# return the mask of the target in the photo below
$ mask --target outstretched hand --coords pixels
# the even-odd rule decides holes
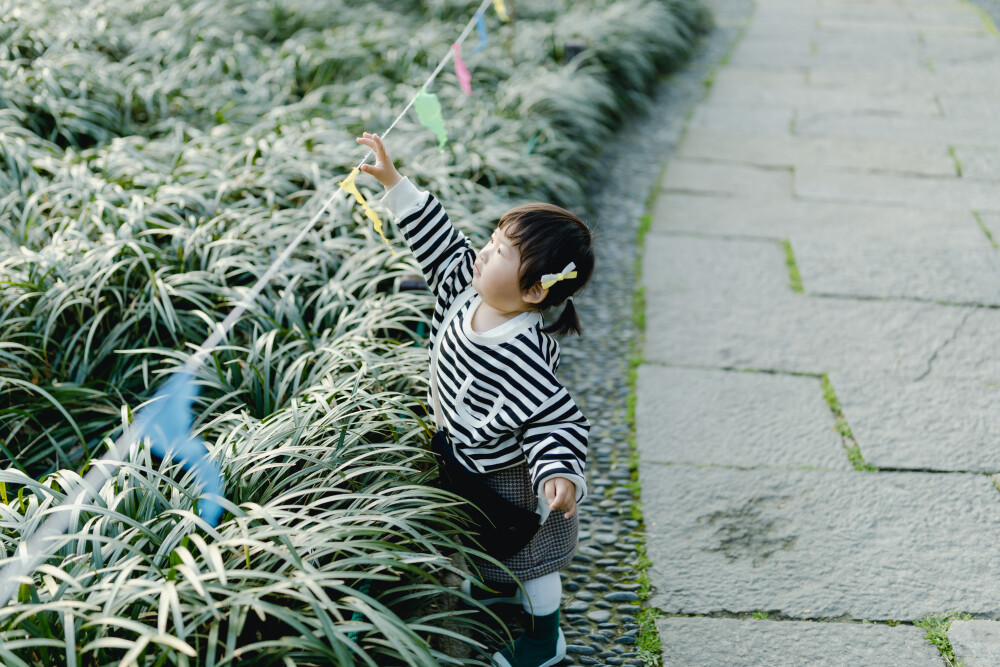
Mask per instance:
[[[572,517],[576,511],[577,507],[576,498],[576,488],[574,482],[562,477],[554,477],[545,481],[543,487],[546,498],[548,500],[550,510],[568,510],[563,516],[568,519]]]
[[[376,160],[375,164],[364,164],[359,168],[363,171],[372,175],[382,183],[386,190],[391,189],[402,177],[394,166],[386,151],[381,138],[376,134],[365,132],[362,137],[357,138],[357,142],[368,146],[373,150]]]

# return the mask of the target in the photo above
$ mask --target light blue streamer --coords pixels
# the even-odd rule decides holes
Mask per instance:
[[[214,497],[224,497],[222,487],[223,478],[218,464],[208,456],[207,450],[201,440],[190,434],[192,423],[191,409],[197,389],[189,372],[176,372],[156,394],[150,403],[139,412],[134,423],[136,438],[150,437],[152,454],[164,459],[171,457],[181,462],[184,468],[193,471],[196,480],[204,489],[199,504],[199,515],[214,527],[224,510]]]
[[[484,15],[481,11],[475,14],[476,26],[480,40],[478,46],[474,49],[473,53],[477,53],[487,46],[488,41],[486,28],[485,24]]]

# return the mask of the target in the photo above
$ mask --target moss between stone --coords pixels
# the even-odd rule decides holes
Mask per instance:
[[[646,213],[641,218],[637,232],[636,257],[634,264],[635,286],[632,311],[635,334],[631,345],[628,384],[629,388],[626,417],[629,430],[629,468],[631,479],[628,486],[632,492],[633,499],[631,511],[632,518],[640,523],[636,531],[639,541],[636,546],[639,557],[636,567],[638,574],[640,611],[637,620],[640,630],[635,644],[639,659],[646,665],[662,665],[662,647],[655,622],[661,611],[646,605],[653,589],[648,574],[648,567],[652,564],[646,553],[645,531],[640,498],[639,459],[636,437],[635,407],[637,394],[636,388],[639,365],[643,362],[645,323],[645,291],[642,285],[642,257],[645,238],[652,224],[652,211],[660,192],[660,184],[666,169],[665,164],[655,185],[646,202]]]
[[[946,667],[961,667],[961,663],[956,662],[953,649],[947,637],[947,631],[954,620],[968,620],[973,617],[968,614],[961,614],[954,612],[949,612],[945,614],[926,616],[914,622],[916,626],[924,628],[926,632],[925,639],[938,648]]]
[[[654,607],[646,606],[652,591],[652,585],[647,573],[649,567],[652,563],[646,555],[645,542],[638,544],[639,559],[637,565],[640,569],[640,574],[638,579],[640,586],[638,593],[642,607],[638,617],[639,633],[636,644],[636,650],[640,659],[646,665],[662,665],[662,645],[655,622],[661,616],[661,611]]]
[[[989,240],[991,244],[995,249],[1000,248],[997,241],[981,218],[979,211],[973,211],[973,215],[974,215],[980,227]]]
[[[801,277],[796,263],[793,251],[789,240],[784,240],[783,244],[785,251],[786,259],[786,263],[789,273],[790,287],[794,292],[801,293],[803,292]]]
[[[840,405],[828,376],[828,374],[824,374],[822,378],[824,398],[835,417],[835,428],[841,436],[843,444],[847,452],[848,457],[855,470],[862,471],[877,471],[875,467],[866,464],[862,456],[859,446],[855,440],[846,419],[843,414]]]
[[[640,524],[636,529],[638,540],[636,546],[639,557],[636,567],[641,609],[638,615],[639,634],[636,643],[636,650],[643,663],[652,667],[660,667],[662,663],[662,645],[655,622],[662,614],[661,610],[647,605],[652,592],[652,586],[647,570],[652,563],[646,553],[645,529],[640,498],[639,459],[635,430],[636,386],[639,366],[643,361],[645,330],[645,290],[642,286],[642,259],[645,237],[652,225],[652,213],[661,190],[661,185],[668,166],[664,163],[657,181],[646,200],[646,213],[641,217],[637,235],[636,257],[634,267],[636,289],[633,293],[633,321],[636,331],[630,348],[629,391],[627,406],[630,481],[628,485],[633,495],[631,517]],[[706,97],[715,79],[716,73],[727,64],[750,24],[748,19],[741,30],[719,62],[704,80]],[[695,104],[688,112],[684,121],[685,130],[697,106]]]
[[[963,168],[954,146],[949,146],[949,153],[953,160],[955,164],[956,170],[956,175],[961,178],[963,174]]]

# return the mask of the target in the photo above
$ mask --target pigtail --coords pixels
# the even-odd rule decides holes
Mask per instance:
[[[561,313],[555,322],[543,328],[543,332],[561,336],[572,333],[582,336],[582,329],[572,298],[566,300],[566,303]]]

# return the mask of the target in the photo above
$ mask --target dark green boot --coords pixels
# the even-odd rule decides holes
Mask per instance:
[[[461,582],[460,591],[486,606],[501,604],[521,605],[521,592],[517,584],[512,582],[508,584],[490,583],[485,583],[486,590],[472,584],[471,580],[465,579]],[[463,605],[470,606],[467,601],[462,600]]]
[[[492,656],[494,663],[500,667],[551,667],[562,661],[566,654],[566,641],[559,624],[559,609],[545,616],[526,616],[525,632],[515,640],[512,646],[508,645]]]

